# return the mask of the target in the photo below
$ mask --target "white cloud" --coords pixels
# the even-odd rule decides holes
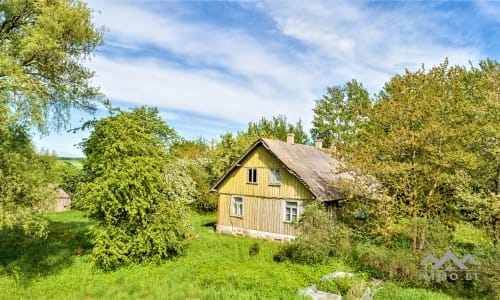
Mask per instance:
[[[313,105],[314,96],[311,90],[315,71],[288,55],[277,52],[272,43],[264,43],[241,31],[229,28],[221,28],[199,22],[186,22],[176,19],[175,15],[161,15],[130,3],[120,3],[97,2],[94,7],[102,12],[97,17],[97,22],[106,25],[109,31],[107,35],[113,46],[117,45],[134,50],[153,46],[176,57],[173,62],[167,62],[161,57],[138,56],[133,58],[104,55],[98,56],[91,66],[98,74],[96,81],[110,98],[122,101],[138,103],[189,111],[243,123],[265,116],[269,117],[278,114],[285,114],[292,120],[304,119],[304,111],[309,115]],[[134,20],[132,26],[130,20]]]
[[[379,90],[392,75],[403,72],[405,68],[416,70],[423,63],[427,66],[433,66],[442,63],[447,56],[452,64],[466,64],[469,60],[476,61],[480,58],[480,51],[473,47],[461,47],[440,42],[435,34],[438,30],[441,35],[450,36],[455,35],[438,24],[445,16],[428,10],[424,11],[414,4],[413,9],[396,7],[383,9],[375,9],[364,2],[315,2],[313,6],[306,2],[287,2],[286,6],[273,2],[268,2],[262,8],[273,17],[282,33],[308,45],[315,50],[313,54],[324,61],[335,77],[347,80],[357,78],[373,91]]]
[[[187,18],[176,10],[166,13],[152,10],[149,5],[139,5],[132,2],[92,2],[91,6],[102,13],[97,15],[97,22],[108,27],[109,54],[99,56],[92,64],[98,75],[96,81],[110,98],[131,103],[154,105],[162,108],[186,111],[243,124],[261,117],[284,114],[293,122],[301,118],[307,128],[310,123],[314,101],[322,95],[326,86],[342,84],[354,78],[359,80],[374,94],[395,74],[404,72],[405,67],[415,71],[423,63],[428,67],[439,64],[448,56],[452,64],[466,64],[468,60],[476,61],[481,54],[473,47],[460,47],[439,42],[434,34],[447,35],[447,29],[439,26],[440,13],[425,13],[415,4],[410,8],[396,4],[389,9],[376,9],[363,2],[285,2],[244,3],[242,9],[258,9],[274,21],[278,30],[275,34],[285,38],[291,38],[304,45],[304,49],[296,49],[285,41],[275,41],[253,36],[240,29],[225,27],[199,19]],[[136,57],[122,56],[115,49],[135,50]],[[152,55],[147,51],[156,51]]]
[[[479,9],[482,14],[490,19],[494,22],[499,23],[500,23],[500,3],[499,1],[495,1],[491,0],[493,1],[475,1],[474,3]]]
[[[257,14],[268,22],[265,32],[248,28],[244,22],[233,27],[208,19],[202,19],[190,10],[193,6],[180,2],[144,1],[92,1],[88,5],[95,10],[95,20],[98,25],[105,25],[108,30],[105,35],[106,45],[89,66],[97,72],[95,81],[110,99],[134,105],[154,105],[159,107],[163,118],[185,136],[217,136],[227,130],[234,130],[252,120],[284,113],[292,123],[301,118],[305,127],[309,128],[315,99],[320,98],[327,86],[340,85],[354,78],[361,82],[374,94],[395,74],[404,72],[405,67],[415,71],[424,63],[427,68],[439,64],[448,56],[451,64],[466,64],[469,60],[476,62],[482,54],[474,35],[465,37],[462,32],[446,24],[458,17],[443,10],[434,10],[432,2],[409,2],[320,1],[273,1],[240,3],[242,14]],[[498,5],[480,1],[477,6],[484,16],[494,18],[498,16]],[[52,145],[52,140],[42,145]],[[65,152],[70,148],[60,147]]]

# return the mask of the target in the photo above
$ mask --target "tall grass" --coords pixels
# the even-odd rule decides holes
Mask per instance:
[[[113,272],[105,273],[94,267],[90,253],[91,247],[86,234],[94,223],[85,218],[79,211],[48,214],[50,222],[48,239],[31,241],[15,231],[0,231],[0,299],[290,299],[299,298],[296,294],[299,289],[318,283],[322,276],[335,270],[352,271],[350,267],[340,261],[331,260],[322,265],[302,265],[289,262],[279,263],[273,262],[273,255],[281,244],[274,242],[258,241],[248,238],[214,233],[212,225],[215,221],[215,214],[193,215],[192,221],[197,233],[184,256],[158,264],[134,265],[121,268]],[[407,290],[395,287],[394,293],[380,292],[382,299],[405,294]],[[425,299],[427,295],[439,295],[423,290],[410,291],[418,299]],[[249,251],[256,248],[260,251]],[[444,295],[441,299],[448,299]]]

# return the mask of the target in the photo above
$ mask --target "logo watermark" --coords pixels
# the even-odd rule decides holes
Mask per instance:
[[[479,266],[479,264],[475,258],[470,254],[465,255],[461,260],[452,252],[448,251],[438,260],[434,255],[430,254],[421,261],[421,266],[425,266],[432,264],[430,270],[421,271],[419,278],[420,280],[433,281],[445,281],[449,280],[453,281],[460,280],[466,280],[470,281],[479,279],[479,271],[470,268],[469,266]]]

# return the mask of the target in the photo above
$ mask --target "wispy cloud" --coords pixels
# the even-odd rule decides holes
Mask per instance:
[[[440,64],[447,56],[452,64],[466,64],[486,57],[499,58],[498,2],[423,2],[311,1],[218,2],[148,1],[92,1],[88,5],[95,10],[95,23],[108,27],[105,37],[106,44],[89,66],[97,72],[96,82],[110,99],[122,107],[153,105],[159,107],[162,117],[185,137],[216,137],[223,132],[243,129],[249,121],[284,113],[292,123],[301,118],[306,128],[310,126],[314,101],[322,96],[327,86],[340,85],[354,78],[362,82],[372,93],[376,93],[395,74],[404,72],[405,68],[416,70],[422,63],[429,67]]]
[[[316,2],[312,5],[306,2],[291,2],[285,7],[272,1],[259,6],[273,17],[282,33],[292,37],[314,49],[313,55],[325,62],[325,73],[329,72],[337,79],[357,78],[373,90],[378,90],[392,75],[403,72],[405,68],[416,69],[423,63],[429,66],[440,64],[447,56],[452,63],[463,64],[469,60],[476,61],[481,55],[480,50],[472,45],[461,46],[439,39],[443,36],[448,38],[456,36],[456,32],[441,23],[450,17],[446,12],[433,10],[430,6],[424,7],[418,3],[407,3],[402,7],[399,2],[391,2],[380,5],[364,2]]]
[[[304,102],[310,109],[314,98],[310,88],[314,77],[307,76],[308,68],[299,62],[297,56],[290,51],[286,53],[279,52],[284,47],[271,41],[264,43],[238,29],[215,27],[208,23],[190,21],[189,23],[176,19],[175,15],[160,15],[141,6],[120,3],[120,6],[99,2],[98,7],[102,12],[97,19],[99,23],[106,24],[109,30],[107,36],[113,46],[119,46],[122,50],[98,57],[91,66],[98,72],[97,81],[109,97],[132,103],[140,102],[146,104],[177,109],[182,109],[239,122],[244,124],[263,115],[268,116],[284,113],[293,119],[298,119],[303,113]],[[159,50],[153,54],[143,53],[134,56],[118,55],[123,49],[145,49],[149,47],[155,47]],[[128,20],[134,20],[134,26],[129,26]]]

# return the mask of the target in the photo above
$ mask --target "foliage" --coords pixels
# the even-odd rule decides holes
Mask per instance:
[[[24,233],[40,237],[45,235],[47,222],[36,212],[55,200],[55,191],[48,186],[54,178],[52,171],[56,163],[55,157],[44,154],[37,154],[26,131],[20,126],[1,120],[0,127],[0,230],[7,228],[22,227]]]
[[[252,256],[258,255],[260,252],[260,243],[257,241],[255,241],[250,245],[249,250],[249,255]]]
[[[301,215],[298,224],[299,230],[299,234],[293,243],[281,247],[275,255],[274,260],[278,262],[284,261],[290,259],[296,262],[311,264],[321,264],[326,262],[332,257],[340,257],[345,254],[350,252],[351,248],[350,237],[350,231],[341,224],[334,223],[326,212],[322,203],[318,201],[314,201],[306,206],[305,212]]]
[[[78,188],[76,195],[77,205],[87,212],[89,216],[98,220],[100,224],[92,231],[93,254],[97,265],[107,270],[132,262],[155,261],[180,254],[184,251],[190,232],[187,222],[187,205],[192,199],[194,191],[193,183],[182,164],[174,160],[170,160],[166,152],[177,136],[174,130],[164,123],[159,116],[157,110],[142,107],[97,121],[89,138],[83,144],[83,151],[87,158],[83,166],[85,181]]]
[[[444,63],[427,71],[424,69],[395,76],[385,86],[368,116],[369,124],[361,130],[358,144],[354,144],[349,153],[355,169],[362,174],[370,173],[386,188],[387,200],[392,202],[390,214],[394,217],[388,223],[396,223],[395,216],[412,219],[412,248],[422,250],[428,248],[427,233],[428,218],[437,217],[443,224],[450,224],[454,218],[461,217],[460,209],[465,207],[463,197],[458,196],[458,191],[466,189],[475,194],[480,194],[484,197],[491,197],[497,176],[498,164],[498,132],[500,132],[498,116],[498,92],[499,80],[497,63],[489,61],[469,70],[459,66],[449,67],[446,60]],[[496,217],[491,217],[489,225],[493,226],[497,221]],[[461,181],[465,174],[470,177],[470,181]]]
[[[299,144],[307,144],[309,141],[307,134],[304,130],[302,124],[301,119],[295,124],[288,123],[285,115],[279,115],[277,116],[273,116],[271,120],[269,120],[263,117],[257,122],[251,122],[248,124],[248,128],[246,132],[247,135],[261,137],[286,141],[287,135],[291,133],[294,133],[295,142]]]
[[[72,197],[76,194],[77,188],[80,183],[84,180],[84,174],[83,170],[79,169],[72,164],[66,163],[64,163],[64,172],[60,175],[62,175],[62,181],[60,185],[60,187]]]
[[[417,285],[421,282],[418,281],[419,268],[419,260],[409,249],[391,249],[381,246],[368,243],[357,243],[352,252],[353,257],[359,269],[369,273],[376,278],[398,281],[404,284],[410,284]]]
[[[76,0],[34,1],[5,0],[0,2],[0,128],[1,183],[0,194],[1,199],[0,228],[18,226],[24,227],[24,232],[29,232],[39,236],[44,234],[45,221],[36,214],[36,210],[42,209],[56,194],[48,189],[48,183],[59,183],[58,170],[54,170],[55,158],[48,155],[36,155],[28,134],[33,128],[44,134],[48,133],[50,126],[60,130],[69,118],[69,111],[74,108],[90,112],[94,112],[96,102],[108,103],[103,100],[104,96],[91,83],[94,74],[85,65],[87,60],[102,41],[102,30],[95,28],[91,20],[91,12],[83,2]]]
[[[309,142],[307,135],[304,131],[300,120],[295,124],[288,123],[285,115],[280,115],[269,120],[263,117],[258,122],[250,122],[246,131],[240,131],[235,135],[228,133],[221,135],[220,141],[211,150],[208,156],[211,166],[210,170],[211,184],[214,184],[249,147],[256,141],[261,138],[270,138],[285,141],[288,133],[294,133],[295,137],[295,143],[304,144]]]
[[[75,108],[91,112],[95,110],[94,102],[98,99],[103,99],[103,95],[91,83],[94,73],[85,66],[85,62],[102,42],[102,29],[97,29],[92,22],[90,10],[85,3],[77,0],[30,1],[6,0],[0,2],[0,82],[0,107],[7,112],[11,121],[47,133],[49,119],[53,120],[54,127],[59,128],[68,120],[70,108]]]
[[[367,90],[357,80],[353,80],[342,86],[336,86],[327,88],[327,94],[320,99],[316,100],[316,104],[313,110],[314,114],[312,124],[311,135],[314,140],[322,139],[325,147],[330,147],[333,140],[339,143],[352,143],[356,141],[358,132],[367,122],[367,114],[371,106],[371,102],[369,98]]]
[[[185,166],[185,171],[193,181],[196,188],[194,199],[190,206],[199,212],[215,211],[217,208],[217,194],[210,191],[212,179],[210,175],[210,170],[211,166],[207,157],[209,151],[209,147],[205,141],[200,139],[193,141],[183,139],[175,143],[172,147],[170,153],[181,160]]]
[[[249,256],[249,248],[256,241],[250,238],[214,233],[209,224],[213,224],[216,218],[215,214],[191,214],[190,219],[199,237],[192,240],[186,254],[173,260],[167,260],[160,264],[134,264],[109,272],[97,271],[91,262],[91,247],[85,233],[97,224],[88,220],[80,212],[70,211],[49,215],[50,230],[55,232],[45,242],[38,244],[18,239],[0,239],[1,250],[12,254],[6,267],[4,257],[0,255],[0,299],[129,299],[133,298],[186,299],[303,299],[296,295],[297,291],[314,283],[333,268],[340,269],[348,268],[344,263],[335,261],[328,265],[310,266],[286,262],[281,264],[273,262],[272,256],[281,243],[260,241],[260,255]],[[8,266],[19,271],[17,283],[12,273],[7,273]],[[29,254],[38,254],[30,260]]]
[[[348,277],[342,277],[340,278],[333,278],[326,280],[322,281],[318,284],[317,289],[323,291],[339,295],[344,296],[348,295],[353,285],[353,279]]]

